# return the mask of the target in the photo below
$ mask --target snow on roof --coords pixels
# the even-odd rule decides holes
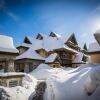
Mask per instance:
[[[63,47],[68,50],[74,53],[78,53],[79,52],[65,45]]]
[[[58,53],[54,53],[52,54],[46,58],[45,62],[47,63],[50,62],[48,63],[53,62],[54,62],[55,58],[56,60],[57,54]]]
[[[100,51],[100,45],[96,42],[92,43],[89,45],[88,53],[89,52],[93,52]]]
[[[7,52],[18,53],[18,51],[15,47],[13,43],[13,38],[8,36],[0,35],[0,51],[3,52]]]
[[[23,43],[21,44],[20,44],[16,46],[17,48],[21,46],[23,47],[27,47],[28,48],[32,46],[31,44]]]
[[[55,32],[51,32],[49,36],[51,36],[53,34],[58,38],[60,38],[62,36],[60,35]]]
[[[95,38],[99,44],[100,46],[100,29],[99,32],[95,32],[94,35]]]
[[[39,55],[36,51],[31,48],[30,47],[27,51],[20,55],[16,57],[16,60],[28,58],[26,59],[31,59],[42,60],[46,60],[44,58]]]
[[[35,50],[43,48],[44,49],[47,51],[51,51],[55,49],[65,47],[63,48],[73,51],[71,52],[75,52],[77,51],[70,48],[67,46],[66,47],[64,43],[69,39],[70,35],[68,34],[66,35],[62,34],[64,35],[60,37],[59,35],[59,38],[55,37],[51,37],[51,36],[44,35],[41,33],[43,37],[43,39],[41,40],[34,38],[30,37],[26,37],[30,40],[32,44],[33,45],[29,44],[28,45],[24,43],[24,44],[21,45],[28,47],[26,46],[30,47],[29,46],[33,48]],[[56,33],[55,32],[55,34],[56,34]]]
[[[15,76],[24,76],[25,74],[21,72],[9,72],[5,73],[0,73],[0,77],[4,77]]]
[[[71,34],[68,34],[64,33],[66,34],[61,34],[61,37],[59,39],[64,43],[66,43],[69,38],[70,38]]]
[[[11,53],[17,53],[20,52],[16,49],[12,48],[13,49],[9,48],[4,48],[0,47],[0,52],[4,52]]]
[[[93,34],[100,33],[100,29],[98,30]]]
[[[79,63],[83,62],[82,59],[84,54],[83,53],[79,53],[77,54],[76,55],[76,56],[74,60],[71,62],[75,63]]]

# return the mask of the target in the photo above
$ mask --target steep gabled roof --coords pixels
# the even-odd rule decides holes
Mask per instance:
[[[65,44],[64,45],[65,41],[67,41],[71,36],[69,34],[65,36],[66,35],[62,35],[62,36],[58,38],[50,36],[45,35],[41,33],[41,34],[43,37],[42,41],[41,39],[37,39],[32,37],[27,37],[28,41],[29,41],[33,44],[22,43],[21,45],[28,47],[32,47],[34,51],[35,50],[40,49],[42,48],[46,50],[47,51],[53,51],[53,50],[58,48],[62,48]],[[73,49],[66,47],[70,50],[71,50]],[[39,34],[40,34],[40,33],[39,32]],[[57,34],[56,33],[56,35],[57,35]],[[66,38],[65,39],[65,37],[66,37]]]
[[[27,37],[27,35],[24,39],[23,43],[30,44],[32,44],[32,42],[30,38],[31,37]]]
[[[66,42],[69,42],[67,41],[72,42],[77,45],[78,45],[76,38],[74,33],[71,35],[70,36]]]
[[[100,52],[100,45],[96,42],[89,44],[88,54],[89,53],[91,53]]]
[[[10,53],[8,52],[13,53],[18,53],[18,51],[15,47],[13,43],[13,38],[8,36],[0,35],[0,52],[6,52]]]
[[[100,30],[99,30],[95,32],[94,35],[95,38],[99,44],[100,46]]]
[[[50,55],[46,58],[45,62],[47,63],[51,63],[54,62],[57,57],[57,53],[54,53]]]
[[[44,58],[39,55],[36,51],[31,48],[30,47],[27,51],[20,55],[16,57],[16,60],[23,59],[29,59],[42,60],[46,60]]]

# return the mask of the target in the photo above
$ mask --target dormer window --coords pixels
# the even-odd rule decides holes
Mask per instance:
[[[43,40],[43,36],[40,34],[38,34],[36,38],[36,39]]]
[[[49,36],[58,38],[61,37],[60,35],[54,32],[51,32],[49,35]]]
[[[55,33],[53,32],[51,32],[49,36],[53,37],[57,37]]]
[[[25,36],[24,43],[31,44],[32,44],[28,38],[26,37]]]

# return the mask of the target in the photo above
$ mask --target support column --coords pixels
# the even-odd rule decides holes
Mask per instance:
[[[14,60],[12,59],[7,59],[6,64],[5,68],[6,66],[5,71],[6,72],[15,72],[14,64]]]
[[[24,72],[27,73],[29,72],[29,65],[30,64],[26,63],[25,64]]]

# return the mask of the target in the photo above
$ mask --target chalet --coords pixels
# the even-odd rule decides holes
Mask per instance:
[[[27,73],[31,71],[36,68],[39,64],[44,62],[46,60],[41,56],[36,52],[36,51],[31,48],[30,47],[27,51],[16,57],[16,71],[25,72]]]
[[[8,36],[0,35],[0,69],[4,69],[5,72],[14,71],[14,60],[15,58],[18,54],[19,53],[17,49],[14,47],[13,40],[12,38]]]
[[[79,53],[78,52],[72,49],[67,46],[59,48],[58,48],[54,50],[59,56],[61,60],[61,65],[64,66],[72,66],[72,62],[75,57],[75,54]]]
[[[8,73],[0,73],[0,86],[9,87],[22,86],[22,80],[25,75],[24,74],[24,73],[10,72]]]
[[[22,73],[18,73],[14,72],[15,70],[14,61],[16,57],[17,56],[18,56],[19,51],[14,47],[13,40],[12,38],[8,36],[0,35],[0,70],[3,69],[4,69],[4,72],[6,73],[0,73],[0,86],[11,87],[17,86],[21,86],[22,84],[22,79],[24,76],[24,74]]]
[[[87,52],[91,57],[91,62],[94,63],[100,63],[100,31],[96,31],[94,34],[94,36],[97,42],[91,43],[89,46],[89,48]]]
[[[16,60],[17,70],[18,68],[20,72],[21,71],[28,72],[35,68],[37,66],[41,63],[44,63],[42,62],[49,64],[51,66],[56,67],[58,64],[58,68],[60,66],[72,66],[72,62],[75,58],[78,53],[80,52],[80,48],[78,44],[77,40],[74,33],[71,35],[58,35],[57,33],[53,32],[52,32],[48,35],[50,36],[45,35],[41,33],[38,33],[36,37],[37,38],[31,37],[27,37],[29,36],[25,37],[25,38],[22,44],[17,47],[17,48],[19,51],[20,54],[17,58],[16,56]],[[51,58],[55,59],[54,60],[49,62],[50,61],[46,60]],[[26,70],[27,68],[27,71]]]

